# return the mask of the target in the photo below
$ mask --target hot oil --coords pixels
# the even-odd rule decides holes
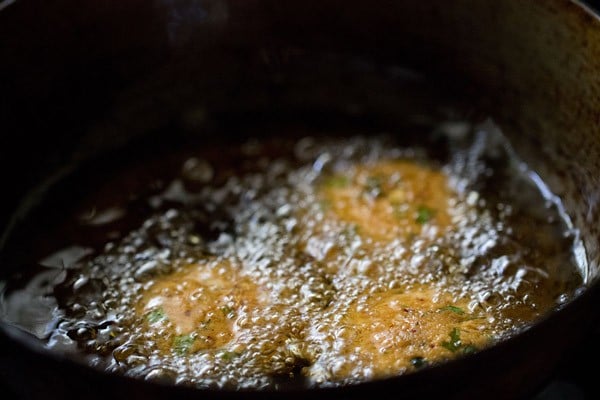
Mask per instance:
[[[64,242],[44,255],[67,249],[47,259],[34,281],[7,282],[3,303],[4,318],[39,337],[52,350],[73,354],[94,367],[126,375],[176,384],[218,388],[264,388],[291,385],[334,386],[407,373],[480,350],[519,332],[572,298],[582,283],[575,254],[581,243],[557,199],[550,197],[533,172],[517,158],[506,139],[491,122],[476,125],[466,120],[439,120],[429,133],[430,145],[422,140],[407,144],[406,136],[395,134],[335,134],[304,132],[294,135],[242,140],[239,144],[204,146],[133,162],[90,191],[70,213],[66,225],[46,235],[63,235]],[[42,316],[26,317],[22,310],[33,310]]]

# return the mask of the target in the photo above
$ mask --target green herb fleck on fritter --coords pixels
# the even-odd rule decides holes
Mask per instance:
[[[460,315],[464,314],[464,310],[459,307],[451,305],[447,305],[447,306],[442,307],[438,310],[443,311],[449,311]]]
[[[462,343],[460,337],[460,331],[459,329],[455,327],[450,331],[449,336],[450,340],[442,342],[442,346],[448,350],[452,352],[455,352],[461,348]]]
[[[426,206],[422,206],[424,205],[418,207],[417,212],[416,222],[420,224],[424,224],[428,222],[433,218],[435,211],[432,209]]]
[[[149,312],[146,316],[147,321],[151,324],[153,324],[163,320],[167,318],[162,307],[159,307]]]
[[[182,335],[180,336],[175,336],[173,344],[173,349],[177,354],[182,355],[187,354],[190,350],[195,340],[195,338],[189,335]]]
[[[349,182],[349,181],[348,177],[341,175],[336,175],[329,177],[325,182],[325,186],[332,188],[343,188],[348,186]]]

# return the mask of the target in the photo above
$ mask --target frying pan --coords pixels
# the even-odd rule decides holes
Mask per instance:
[[[454,93],[492,114],[520,154],[564,200],[565,207],[580,232],[587,252],[586,289],[569,303],[524,332],[496,346],[455,361],[407,375],[335,389],[290,389],[283,392],[233,392],[189,389],[105,374],[58,354],[49,354],[41,345],[4,322],[0,325],[1,357],[0,375],[5,385],[24,398],[193,398],[363,398],[374,395],[393,398],[468,398],[509,399],[526,398],[540,388],[572,351],[587,351],[576,347],[598,322],[600,235],[600,112],[600,20],[580,2],[564,0],[430,1],[416,0],[364,2],[360,1],[312,0],[280,2],[273,0],[143,0],[84,2],[72,0],[40,1],[17,1],[0,11],[0,130],[0,172],[3,185],[0,223],[4,228],[1,272],[4,277],[18,268],[17,258],[25,254],[27,235],[44,231],[43,223],[27,225],[28,232],[18,224],[37,207],[36,200],[64,176],[89,160],[133,144],[141,147],[155,141],[211,140],[221,124],[238,133],[248,124],[268,121],[273,116],[334,126],[352,109],[350,120],[368,124],[372,113],[392,125],[399,106],[392,96],[382,96],[385,87],[366,82],[334,84],[331,79],[343,67],[338,58],[358,60],[350,65],[393,65],[418,71],[444,90]]]

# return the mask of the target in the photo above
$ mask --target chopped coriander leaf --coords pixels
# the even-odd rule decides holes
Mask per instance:
[[[343,188],[349,185],[349,181],[348,177],[341,175],[336,175],[328,178],[325,183],[327,187],[336,188]]]
[[[464,314],[464,310],[459,307],[451,305],[447,305],[447,306],[442,307],[438,310],[443,311],[450,311],[457,314],[461,315]]]
[[[158,322],[164,319],[166,319],[166,316],[163,309],[160,307],[157,308],[151,311],[146,315],[147,321],[151,324],[157,323]]]
[[[238,357],[242,354],[238,352],[228,351],[223,351],[225,352],[221,353],[221,358],[225,360],[230,360],[234,358]]]
[[[449,332],[450,341],[445,341],[441,343],[442,346],[448,350],[452,352],[455,352],[460,349],[462,345],[460,337],[460,332],[458,328],[454,328]]]
[[[189,352],[195,340],[195,338],[189,335],[182,335],[174,337],[173,347],[174,351],[179,355],[183,355]]]
[[[411,358],[410,363],[411,361],[411,365],[418,369],[425,367],[428,364],[426,359],[425,358],[420,356],[416,356],[416,357]]]
[[[224,306],[220,308],[220,309],[225,317],[229,319],[231,319],[235,317],[235,312],[231,307],[227,306]]]
[[[456,327],[452,329],[452,330],[449,334],[450,337],[453,342],[460,342],[460,330]]]
[[[418,207],[417,212],[416,222],[420,224],[424,224],[428,222],[433,216],[435,211],[432,209],[426,206],[422,206],[424,205]]]

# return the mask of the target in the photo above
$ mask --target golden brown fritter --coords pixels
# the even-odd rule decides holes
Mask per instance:
[[[428,287],[424,286],[405,291],[395,290],[375,294],[360,306],[354,305],[340,323],[343,327],[336,350],[347,361],[336,367],[334,379],[365,375],[365,370],[372,377],[383,377],[396,374],[400,372],[422,367],[430,363],[473,352],[489,344],[491,328],[484,313],[469,313],[466,300],[455,302],[450,297]],[[331,363],[326,357],[321,357],[324,364]]]
[[[456,196],[449,188],[445,174],[439,170],[409,160],[393,160],[369,164],[356,164],[349,171],[328,177],[323,186],[323,195],[327,206],[343,221],[355,224],[362,232],[379,240],[420,234],[426,224],[434,235],[441,235],[451,222],[448,214],[449,200],[456,200]]]
[[[195,352],[206,349],[218,349],[236,339],[236,321],[263,303],[263,296],[259,287],[247,278],[242,276],[227,262],[212,261],[201,264],[188,265],[176,272],[156,278],[144,293],[137,307],[138,315],[145,315],[149,331],[155,333],[155,340],[159,348],[165,353],[173,351],[181,353]]]

